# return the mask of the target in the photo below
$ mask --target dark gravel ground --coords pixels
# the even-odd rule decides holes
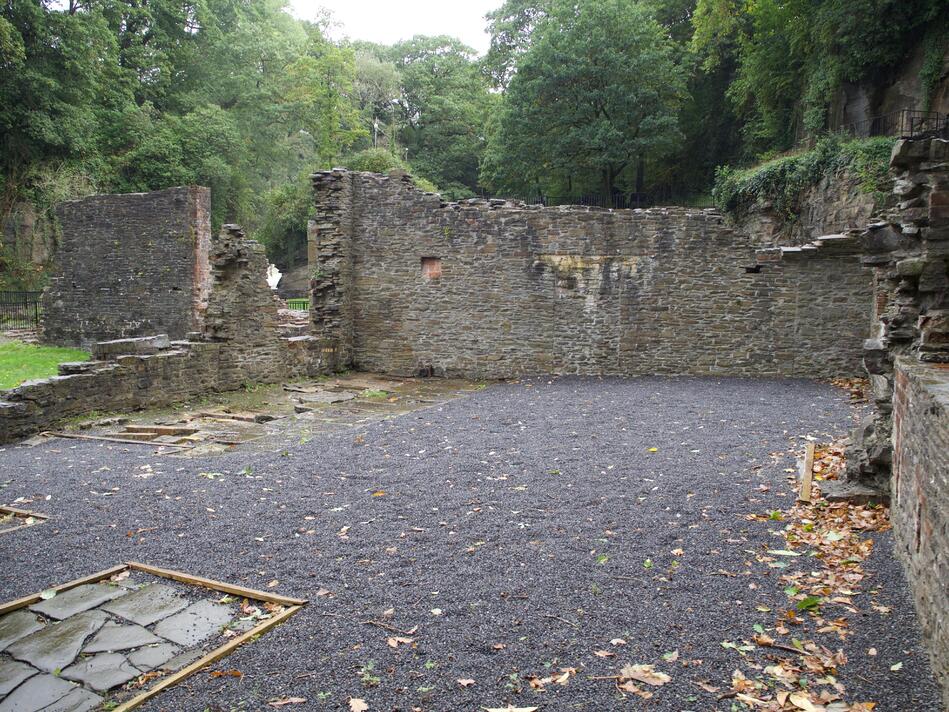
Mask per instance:
[[[846,432],[852,416],[844,393],[826,385],[794,380],[559,378],[493,386],[469,397],[346,433],[322,436],[285,452],[240,453],[200,460],[156,456],[146,447],[63,441],[0,450],[0,502],[32,496],[30,507],[55,515],[48,523],[0,537],[0,600],[7,600],[131,559],[258,588],[277,578],[276,592],[311,599],[300,614],[225,659],[217,668],[241,670],[243,679],[198,674],[145,706],[144,710],[260,710],[276,697],[295,696],[309,701],[276,709],[345,710],[350,697],[365,698],[371,711],[449,711],[536,705],[541,710],[739,710],[692,684],[700,679],[726,687],[736,667],[753,676],[748,660],[768,664],[759,650],[744,658],[720,642],[750,640],[754,623],[772,627],[774,617],[755,608],[787,606],[777,574],[754,562],[754,553],[780,545],[779,522],[748,522],[743,515],[791,506],[786,472],[807,433],[823,440]],[[850,701],[877,701],[877,712],[936,712],[940,707],[903,576],[891,553],[891,536],[883,533],[869,562],[864,590],[880,588],[874,600],[893,609],[888,616],[871,610],[869,594],[857,598],[862,613],[848,616],[853,634],[842,644],[851,662],[839,672]],[[625,663],[650,663],[673,677],[651,700],[620,697],[610,681],[589,678],[616,674]],[[389,626],[415,628],[415,646],[387,647],[387,630],[362,623],[392,609]],[[524,678],[547,675],[563,666],[579,669],[566,685],[533,691]],[[836,635],[816,638],[836,650]],[[660,656],[678,649],[675,664]],[[596,657],[598,650],[612,650],[616,657]],[[213,481],[198,473],[224,473]],[[463,690],[456,679],[476,681]]]

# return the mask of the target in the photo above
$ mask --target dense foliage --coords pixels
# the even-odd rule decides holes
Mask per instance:
[[[328,39],[328,21],[294,20],[282,0],[6,0],[0,3],[0,221],[26,203],[46,221],[55,202],[95,191],[141,191],[197,182],[212,187],[213,222],[239,221],[267,243],[273,256],[284,263],[299,251],[309,210],[307,175],[315,169],[348,163],[355,168],[408,169],[424,187],[455,197],[496,192],[569,196],[647,193],[661,200],[683,200],[710,192],[716,166],[773,157],[834,128],[830,109],[844,82],[885,84],[916,45],[925,50],[919,79],[928,93],[936,89],[949,36],[949,5],[943,0],[860,0],[802,0],[507,0],[486,18],[493,42],[485,58],[451,37],[416,37],[390,46]],[[0,271],[16,272],[15,259],[0,249]],[[722,172],[717,195],[735,182]]]
[[[822,178],[845,170],[851,175],[859,177],[861,191],[884,194],[887,186],[888,166],[894,139],[884,137],[843,142],[834,136],[819,140],[813,149],[780,157],[746,169],[736,169],[724,166],[717,169],[715,185],[712,193],[716,206],[725,211],[740,215],[759,202],[769,202],[777,213],[792,217],[797,211],[802,194]]]

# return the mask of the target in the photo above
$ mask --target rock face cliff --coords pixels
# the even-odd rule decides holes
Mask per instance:
[[[791,216],[768,201],[760,201],[744,212],[738,220],[739,228],[757,240],[761,246],[801,246],[826,235],[841,234],[864,228],[875,212],[890,202],[888,196],[868,192],[862,187],[860,178],[846,169],[842,169],[833,174],[824,175],[818,183],[802,192],[797,200],[798,210]]]

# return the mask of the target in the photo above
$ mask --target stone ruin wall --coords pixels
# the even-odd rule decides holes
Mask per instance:
[[[864,362],[872,383],[875,411],[855,432],[848,453],[848,471],[839,493],[866,496],[889,495],[897,549],[906,569],[945,704],[949,709],[949,503],[949,240],[949,141],[937,139],[901,140],[894,148],[891,160],[896,206],[860,235],[865,264],[874,271],[874,326],[864,348]]]
[[[859,262],[856,239],[843,235],[801,248],[759,250],[755,239],[729,226],[719,213],[675,208],[614,211],[584,208],[552,208],[479,200],[445,204],[437,195],[419,192],[405,175],[384,176],[336,170],[313,175],[317,216],[310,230],[317,254],[312,305],[313,327],[336,346],[340,365],[404,375],[425,373],[486,378],[545,372],[596,375],[693,374],[824,377],[858,373],[860,347],[870,325],[870,276]]]
[[[227,225],[212,239],[207,213],[194,213],[195,203],[175,203],[179,211],[177,220],[206,221],[197,227],[209,235],[206,245],[195,245],[187,260],[178,255],[178,246],[171,248],[177,264],[189,264],[189,274],[204,274],[203,288],[192,294],[196,301],[181,302],[178,309],[190,318],[197,310],[201,331],[189,331],[184,339],[173,339],[164,334],[97,342],[92,346],[92,361],[60,365],[60,376],[29,382],[0,394],[0,443],[11,442],[52,427],[64,419],[98,411],[134,410],[185,401],[208,393],[235,390],[249,383],[271,383],[316,376],[328,371],[321,342],[309,335],[288,335],[282,332],[277,298],[266,283],[267,260],[261,245],[247,238],[238,226]],[[174,189],[160,194],[195,195],[192,189]],[[90,197],[100,218],[102,201]]]
[[[99,341],[164,333],[177,340],[200,328],[201,313],[205,307],[209,289],[208,252],[210,241],[210,190],[192,185],[147,193],[96,196],[62,203],[56,208],[61,234],[53,275],[43,296],[42,339],[50,344],[88,347]]]

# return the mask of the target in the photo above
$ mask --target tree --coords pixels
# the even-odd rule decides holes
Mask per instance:
[[[449,194],[457,197],[468,194],[477,187],[479,161],[484,148],[484,126],[491,104],[487,81],[481,73],[473,50],[452,37],[417,37],[393,46],[391,56],[402,78],[402,90],[399,102],[401,117],[400,142],[405,149],[408,162],[424,177],[434,182]]]
[[[485,166],[485,177],[503,188],[527,190],[536,181],[549,180],[551,173],[568,174],[586,170],[598,176],[602,193],[612,196],[618,176],[627,168],[670,149],[678,136],[676,113],[685,97],[684,75],[675,60],[675,46],[644,5],[628,0],[557,0],[547,18],[538,26],[532,43],[520,59],[508,89],[491,152]]]

